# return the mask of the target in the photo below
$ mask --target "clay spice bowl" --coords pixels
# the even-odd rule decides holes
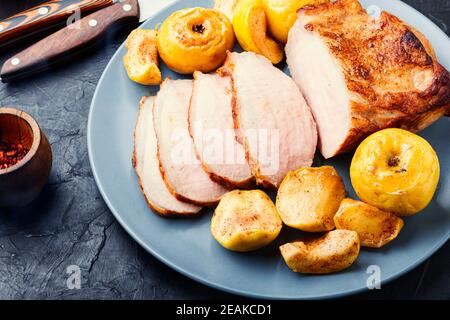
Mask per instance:
[[[24,206],[28,204],[37,197],[48,180],[52,164],[52,152],[48,141],[46,137],[39,127],[37,123],[31,116],[24,112],[13,108],[0,108],[0,207],[11,206]]]

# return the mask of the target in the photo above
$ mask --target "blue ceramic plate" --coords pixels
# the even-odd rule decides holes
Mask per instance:
[[[399,238],[381,250],[362,250],[357,262],[348,270],[330,275],[310,276],[295,274],[288,269],[278,252],[278,246],[293,238],[298,237],[299,233],[286,227],[273,245],[255,252],[242,254],[224,250],[212,237],[209,230],[211,210],[195,219],[167,219],[159,217],[149,209],[141,193],[131,162],[133,143],[133,133],[140,97],[154,93],[159,89],[140,86],[129,80],[121,62],[126,49],[122,46],[111,60],[98,84],[89,115],[88,134],[89,155],[96,182],[107,204],[119,222],[135,240],[149,252],[169,266],[191,278],[213,287],[237,294],[262,298],[274,298],[297,299],[338,297],[365,290],[368,277],[368,266],[375,265],[380,267],[382,283],[389,281],[412,269],[430,256],[449,239],[450,231],[450,154],[448,144],[450,118],[442,119],[420,134],[434,146],[440,159],[441,167],[441,180],[433,201],[425,211],[407,220]],[[442,31],[424,16],[402,2],[394,0],[369,0],[361,2],[373,12],[383,9],[393,13],[423,32],[433,45],[442,64],[450,70],[450,40]],[[171,4],[143,24],[143,28],[153,28],[176,10],[192,6],[211,7],[213,1],[199,0],[183,0]],[[325,162],[336,167],[344,178],[351,197],[355,197],[348,175],[351,155],[345,155]],[[163,75],[177,79],[181,77],[162,67]]]

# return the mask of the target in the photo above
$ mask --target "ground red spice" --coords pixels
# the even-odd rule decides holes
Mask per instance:
[[[21,144],[17,144],[0,141],[0,169],[4,169],[14,165],[25,157],[29,150],[29,149],[25,147]]]

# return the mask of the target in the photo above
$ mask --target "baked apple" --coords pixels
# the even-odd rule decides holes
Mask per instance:
[[[383,130],[373,134],[364,140],[356,150],[351,164],[350,173],[352,184],[357,194],[361,200],[382,210],[395,213],[401,216],[407,216],[412,215],[424,209],[431,201],[437,187],[440,173],[439,161],[435,152],[429,143],[419,136],[405,130],[392,128]]]
[[[395,239],[399,234],[404,224],[403,220],[401,218],[390,212],[383,211],[373,206],[367,204],[363,202],[354,200],[347,198],[342,201],[338,211],[334,217],[334,221],[337,229],[353,230],[358,233],[360,240],[362,246],[376,248],[380,248]]]
[[[233,25],[235,33],[239,43],[244,50],[254,52],[263,55],[267,58],[274,64],[280,63],[283,59],[284,55],[283,47],[272,39],[267,32],[267,24],[265,10],[262,0],[241,0],[234,9],[233,14]]]
[[[216,10],[196,7],[198,8],[188,8],[175,12],[166,19],[159,30],[158,39],[158,50],[161,58],[170,69],[182,74],[191,74],[195,71],[200,71],[206,73],[214,70],[223,64],[227,51],[233,49],[235,42],[233,27],[229,19],[222,13]]]
[[[318,232],[329,231],[335,228],[333,218],[346,194],[345,186],[342,179],[334,168],[330,166],[314,167],[315,168],[305,167],[288,173],[282,182],[277,193],[276,204],[277,209],[284,223],[289,226],[296,229],[308,232]]]
[[[211,232],[214,238],[224,247],[230,250],[244,252],[258,249],[267,245],[273,241],[281,231],[282,225],[281,219],[274,204],[267,194],[260,190],[251,190],[247,191],[235,190],[224,195],[220,201],[215,211],[211,221]]]
[[[125,43],[125,47],[128,49],[127,53],[124,55],[123,60],[125,68],[130,79],[140,84],[147,85],[159,85],[161,82],[161,73],[158,67],[157,37],[157,32],[154,30],[136,29],[130,33]]]
[[[297,11],[301,8],[308,5],[317,5],[322,3],[329,2],[329,0],[263,0],[268,23],[269,30],[273,37],[279,42],[284,44],[287,43],[288,33],[291,28],[297,19]]]
[[[340,271],[349,267],[356,261],[360,251],[360,240],[357,232],[348,230],[333,230],[318,238],[300,240],[285,244],[280,247],[281,255],[288,266],[293,272],[312,274],[326,274]]]

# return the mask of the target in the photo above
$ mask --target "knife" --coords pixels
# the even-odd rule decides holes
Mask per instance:
[[[4,47],[17,40],[25,38],[40,31],[43,31],[66,21],[68,23],[72,20],[78,18],[87,13],[95,11],[111,5],[120,0],[51,0],[10,17],[0,22],[0,47]]]
[[[21,52],[12,57],[5,62],[0,73],[1,81],[5,83],[42,70],[70,56],[98,39],[110,27],[115,23],[127,21],[132,22],[141,22],[145,20],[162,8],[174,2],[174,0],[159,1],[153,0],[122,0],[91,14],[43,39]]]

